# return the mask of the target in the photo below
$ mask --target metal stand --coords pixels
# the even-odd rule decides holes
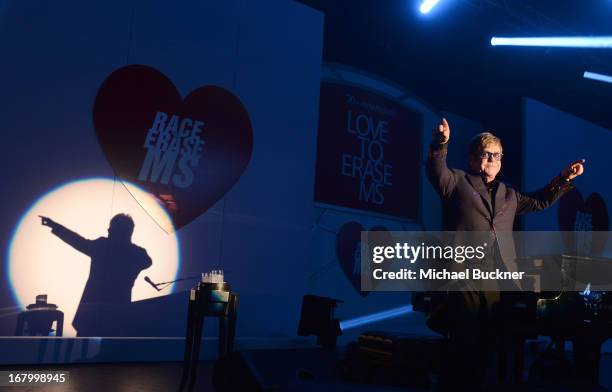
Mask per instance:
[[[187,323],[183,369],[179,391],[183,391],[188,384],[188,391],[192,391],[195,384],[197,366],[199,359],[204,317],[218,317],[219,323],[218,358],[222,359],[232,352],[235,332],[238,294],[230,292],[228,283],[200,283],[197,288],[191,288],[188,309]]]

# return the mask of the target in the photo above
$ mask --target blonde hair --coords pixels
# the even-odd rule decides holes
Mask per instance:
[[[495,144],[499,145],[501,151],[503,151],[502,143],[500,138],[489,132],[483,132],[474,136],[471,140],[469,144],[469,153],[474,156],[479,156],[483,148],[491,144]]]

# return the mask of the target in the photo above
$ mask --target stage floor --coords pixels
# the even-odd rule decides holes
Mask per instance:
[[[54,385],[19,387],[0,387],[1,391],[38,392],[106,392],[110,391],[127,392],[173,392],[177,390],[182,370],[182,363],[176,362],[168,363],[123,363],[101,364],[79,364],[44,366],[1,366],[0,371],[17,370],[48,371],[69,371],[69,382],[64,385]],[[317,392],[330,391],[346,392],[351,391],[390,391],[422,391],[424,390],[345,383],[339,380],[329,383],[312,382],[313,389],[299,387],[300,391],[313,390]],[[198,373],[195,391],[213,391],[212,384],[213,361],[200,361],[198,369]],[[612,391],[612,354],[603,354],[601,358],[600,377],[600,385]],[[544,392],[555,392],[584,390],[561,385],[541,386],[529,386],[523,391]]]
[[[69,371],[69,382],[64,385],[55,385],[19,387],[0,387],[1,391],[38,392],[108,392],[112,391],[121,392],[175,392],[178,388],[182,371],[182,362],[170,362],[168,363],[124,363],[56,365],[46,366],[39,365],[33,366],[1,366],[0,370],[65,371]],[[198,367],[198,373],[195,391],[212,391],[212,383],[213,361],[201,361]]]

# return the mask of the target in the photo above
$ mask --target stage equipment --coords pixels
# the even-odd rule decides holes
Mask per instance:
[[[155,289],[155,290],[160,291],[168,287],[174,283],[189,280],[193,280],[199,278],[199,276],[191,276],[174,280],[165,282],[156,283],[151,280],[148,276],[144,276],[144,280]]]
[[[63,312],[57,310],[58,306],[54,304],[47,303],[47,294],[36,295],[36,302],[25,307],[27,310],[20,313],[18,317],[15,336],[49,336],[50,333],[55,332],[55,336],[63,336],[63,323],[64,317]],[[55,322],[55,329],[52,328]]]
[[[201,282],[195,287],[191,289],[189,299],[183,370],[179,391],[181,391],[188,385],[188,391],[192,391],[195,384],[197,364],[198,364],[203,328],[204,317],[217,317],[219,321],[218,356],[220,361],[233,351],[233,345],[235,333],[238,295],[230,290],[230,285],[224,281],[223,271],[215,270],[208,273],[203,273]]]
[[[579,290],[575,287],[577,272],[588,270],[589,276],[612,277],[612,260],[568,255],[551,255],[549,256],[526,257],[517,259],[518,270],[541,276],[541,287],[553,287],[550,281],[565,282],[560,290],[535,292],[529,291],[501,293],[508,295],[512,298],[510,309],[502,316],[511,327],[514,335],[523,347],[526,340],[544,336],[550,337],[550,343],[546,351],[539,356],[532,367],[532,373],[537,373],[539,367],[553,355],[556,348],[558,358],[563,354],[565,341],[571,341],[573,345],[573,358],[572,377],[590,385],[597,385],[598,381],[601,346],[605,340],[612,337],[612,292],[594,290],[590,283],[583,289]],[[442,292],[422,292],[413,294],[413,304],[415,311],[424,312],[428,320],[428,326],[436,332],[446,333],[450,321],[445,317],[447,293]],[[520,361],[516,374],[522,374],[523,361]],[[563,372],[564,377],[571,373]],[[559,358],[559,369],[562,362]]]
[[[317,344],[330,348],[336,346],[337,338],[342,332],[338,318],[334,318],[334,310],[338,303],[342,303],[343,301],[330,298],[311,295],[304,295],[302,303],[301,314],[298,329],[298,335],[301,336],[317,335]]]
[[[400,386],[411,388],[431,389],[432,383],[432,375],[440,372],[440,360],[444,352],[443,348],[446,340],[442,337],[380,331],[367,331],[360,335],[357,343],[351,343],[348,347],[346,358],[341,364],[345,377],[350,381],[370,384]]]

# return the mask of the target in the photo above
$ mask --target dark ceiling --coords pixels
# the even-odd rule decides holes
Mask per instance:
[[[612,84],[586,80],[581,76],[585,70],[612,75],[612,49],[527,48],[523,47],[491,47],[491,36],[541,36],[612,35],[612,0],[540,0],[534,1],[512,0],[441,0],[429,15],[421,15],[417,10],[422,0],[300,0],[306,4],[325,13],[324,61],[343,63],[384,77],[401,85],[439,110],[454,112],[481,122],[487,127],[496,128],[502,123],[520,124],[520,97],[528,96],[608,128],[612,130]]]

